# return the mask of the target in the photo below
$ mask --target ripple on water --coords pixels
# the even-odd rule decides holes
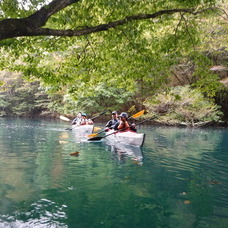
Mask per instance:
[[[63,204],[64,205],[59,205],[55,202],[51,201],[47,199],[41,199],[36,202],[30,205],[30,210],[26,212],[15,212],[11,215],[1,215],[0,218],[0,227],[11,227],[9,228],[16,227],[21,227],[25,228],[36,227],[62,227],[60,228],[68,227],[64,222],[67,218],[66,209],[67,211],[67,206]]]

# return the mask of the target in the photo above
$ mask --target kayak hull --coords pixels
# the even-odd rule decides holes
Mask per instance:
[[[114,130],[109,130],[106,134],[107,137],[106,138],[111,141],[118,142],[128,145],[139,147],[142,147],[144,143],[145,137],[145,133],[139,133],[131,131],[126,131],[114,133]],[[111,134],[112,133],[114,134]]]

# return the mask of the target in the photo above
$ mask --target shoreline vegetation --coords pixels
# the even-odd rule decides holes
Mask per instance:
[[[105,122],[110,119],[110,113],[114,110],[125,111],[132,115],[138,111],[145,109],[147,113],[141,117],[139,121],[157,116],[155,120],[144,123],[150,125],[186,127],[228,127],[228,114],[227,110],[228,104],[228,88],[224,85],[224,89],[213,98],[207,97],[198,89],[187,85],[170,86],[158,92],[152,96],[147,96],[141,104],[137,100],[129,102],[127,107],[124,103],[114,106],[102,106],[102,99],[91,101],[91,104],[78,102],[65,95],[58,92],[50,93],[48,89],[37,80],[29,81],[25,80],[21,74],[9,72],[0,72],[0,81],[4,81],[0,93],[0,117],[15,117],[55,119],[59,119],[59,115],[65,115],[68,119],[73,119],[79,111],[86,112],[90,117],[95,116],[102,110],[109,110],[106,114],[100,117],[96,118],[96,122]],[[94,109],[93,102],[100,105]],[[118,97],[113,100],[117,103]]]
[[[85,112],[91,117],[96,115],[103,110],[109,110],[110,112],[114,110],[125,111],[131,115],[145,108],[146,113],[141,119],[143,120],[155,116],[159,116],[154,120],[145,124],[166,126],[189,127],[206,127],[210,126],[219,127],[228,127],[228,68],[225,63],[228,57],[228,52],[222,49],[215,55],[211,54],[219,66],[214,65],[210,68],[211,72],[217,80],[212,86],[217,87],[216,92],[210,96],[194,83],[190,83],[194,77],[194,72],[190,72],[186,75],[187,70],[190,66],[176,66],[171,76],[164,86],[160,87],[155,91],[151,92],[147,88],[148,94],[139,94],[117,89],[112,87],[108,89],[105,85],[92,93],[90,97],[74,97],[62,90],[58,91],[52,91],[50,86],[44,84],[41,80],[34,78],[26,79],[22,73],[0,71],[0,81],[1,85],[0,92],[0,117],[18,117],[59,119],[59,115],[64,115],[72,120],[80,110]],[[110,114],[106,114],[95,121],[104,122],[110,118]]]

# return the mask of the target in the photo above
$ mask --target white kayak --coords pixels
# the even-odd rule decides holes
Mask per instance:
[[[110,131],[106,132],[106,138],[111,141],[120,142],[128,145],[140,147],[144,145],[143,144],[145,139],[145,133],[140,133],[134,132],[130,130],[124,131],[121,132],[121,131],[114,133],[114,130],[108,130]]]
[[[72,129],[76,134],[77,132],[77,135],[81,136],[85,136],[91,134],[92,134],[94,126],[93,124],[90,124],[86,125],[72,125]]]

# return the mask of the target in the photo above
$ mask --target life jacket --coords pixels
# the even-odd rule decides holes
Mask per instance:
[[[127,121],[125,122],[121,121],[118,127],[118,130],[129,130],[130,128],[130,126]]]

